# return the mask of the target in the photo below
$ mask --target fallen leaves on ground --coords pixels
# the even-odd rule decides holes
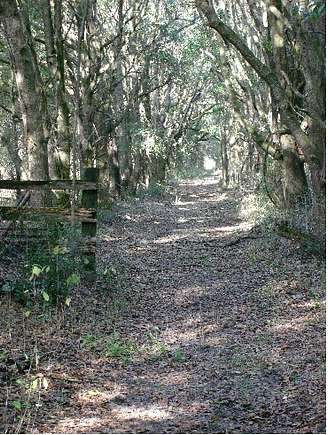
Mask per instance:
[[[9,432],[52,433],[311,433],[324,432],[325,413],[324,265],[320,259],[303,253],[283,237],[264,232],[239,214],[239,205],[243,194],[235,191],[219,191],[216,182],[187,182],[178,186],[176,198],[159,201],[148,199],[117,203],[110,221],[101,226],[98,243],[98,265],[101,278],[95,287],[81,286],[72,296],[70,306],[47,313],[32,311],[27,318],[23,309],[7,297],[0,301],[1,326],[0,361],[1,392],[3,417],[1,430]]]

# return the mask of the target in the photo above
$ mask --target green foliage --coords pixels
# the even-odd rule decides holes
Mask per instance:
[[[271,53],[273,53],[273,47],[271,39],[265,39],[262,44],[262,45],[266,52]]]
[[[23,410],[25,407],[26,409],[26,404],[24,402],[17,400],[13,400],[11,403],[14,409],[18,412],[24,411]]]
[[[130,363],[133,358],[140,357],[153,362],[163,358],[171,357],[174,362],[178,363],[183,363],[186,359],[184,351],[178,348],[171,354],[164,342],[159,338],[159,330],[155,329],[146,333],[146,342],[141,345],[135,339],[127,337],[123,337],[117,332],[112,333],[109,337],[103,334],[97,334],[97,335],[90,333],[86,334],[81,337],[81,347],[88,351],[95,352],[105,356],[105,357],[118,360],[126,364]]]
[[[49,227],[48,240],[47,244],[42,244],[38,241],[29,243],[26,248],[24,255],[24,264],[19,272],[19,276],[16,280],[6,281],[1,288],[0,292],[5,293],[9,293],[15,297],[20,303],[29,307],[36,303],[40,303],[44,306],[48,306],[61,302],[68,306],[71,300],[69,296],[70,291],[80,283],[80,275],[81,263],[79,255],[77,255],[77,247],[79,238],[79,234],[68,226],[57,223],[52,223]]]
[[[208,170],[207,172],[203,167],[199,167],[191,165],[185,165],[182,167],[177,169],[175,174],[177,178],[181,180],[186,179],[196,179],[205,177],[209,175],[210,175]]]
[[[105,354],[107,357],[119,359],[126,363],[128,363],[134,354],[137,350],[136,343],[131,340],[122,340],[118,334],[114,332],[106,344]]]
[[[277,226],[277,233],[285,237],[293,240],[299,243],[300,247],[302,248],[305,253],[322,258],[325,258],[325,244],[312,235],[299,230],[299,229],[292,227],[285,222]]]
[[[72,273],[72,274],[68,276],[66,280],[66,285],[67,283],[68,288],[72,288],[76,286],[80,283],[80,276],[78,274],[74,273]]]
[[[143,186],[139,186],[136,195],[139,198],[147,198],[162,199],[166,196],[168,192],[168,188],[166,184],[161,183],[157,182],[151,182],[147,188]]]
[[[148,355],[150,360],[155,361],[167,355],[168,350],[166,345],[162,341],[159,336],[159,332],[156,328],[152,331],[148,331],[147,336],[148,342],[145,350]]]
[[[91,334],[85,334],[81,339],[81,343],[82,347],[88,350],[94,350],[96,346],[99,343],[100,339],[101,338]]]
[[[325,1],[320,0],[316,0],[312,2],[312,7],[309,12],[308,10],[306,13],[304,19],[307,21],[315,22],[315,21],[319,20],[322,15],[326,12],[326,5]]]
[[[156,183],[150,183],[150,184],[146,192],[146,196],[153,198],[162,198],[166,193],[166,186],[162,184],[158,183],[154,182]]]
[[[179,348],[174,351],[172,356],[173,360],[177,363],[183,363],[186,359],[186,357],[184,351],[181,349]]]

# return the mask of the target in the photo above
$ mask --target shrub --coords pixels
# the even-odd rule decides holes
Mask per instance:
[[[59,302],[63,302],[69,305],[70,301],[69,294],[72,289],[80,283],[81,256],[77,255],[80,235],[68,225],[57,222],[51,222],[47,228],[48,236],[45,244],[38,241],[28,241],[18,266],[18,273],[14,279],[6,280],[0,289],[0,293],[8,293],[14,296],[20,302],[25,305],[30,306],[36,303],[41,303],[45,305],[55,304]]]

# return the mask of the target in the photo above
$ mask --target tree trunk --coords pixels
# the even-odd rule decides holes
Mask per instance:
[[[114,196],[119,197],[121,194],[122,181],[121,178],[119,162],[117,146],[116,145],[115,138],[110,140],[108,147],[108,160],[109,176],[112,188],[114,192]]]
[[[53,178],[68,179],[70,176],[70,140],[69,117],[69,112],[68,105],[66,101],[64,57],[64,48],[62,32],[62,0],[55,0],[54,5],[54,20],[52,14],[50,0],[42,0],[42,6],[47,62],[54,85],[55,91],[55,130],[56,140],[54,152],[50,155],[50,170]]]
[[[229,165],[228,153],[227,151],[226,140],[225,137],[221,143],[221,153],[222,169],[222,175],[224,182],[225,186],[228,187],[230,182]]]
[[[15,0],[3,0],[0,6],[0,19],[3,24],[7,40],[10,47],[15,73],[16,84],[18,91],[23,121],[24,137],[28,152],[28,164],[29,178],[32,180],[41,180],[48,179],[49,173],[48,165],[47,142],[44,132],[44,124],[43,97],[41,91],[41,85],[38,81],[38,75],[34,64],[33,57],[22,21]]]
[[[65,77],[64,48],[64,44],[62,30],[62,0],[55,0],[54,29],[55,27],[55,43],[57,59],[56,77],[57,81],[56,92],[57,116],[57,139],[58,159],[60,163],[60,168],[61,170],[59,174],[60,178],[70,178],[70,164],[71,142],[69,115],[69,110],[66,98]]]
[[[306,161],[309,165],[312,173],[319,175],[315,178],[321,181],[314,184],[317,196],[325,192],[325,182],[323,164],[324,166],[324,150],[322,139],[318,142],[313,135],[316,129],[312,127],[312,133],[307,134],[302,130],[300,121],[294,110],[289,99],[289,95],[282,86],[280,81],[275,71],[260,60],[249,48],[240,35],[236,33],[233,29],[225,24],[217,15],[211,0],[196,0],[196,6],[200,13],[205,15],[209,26],[222,36],[225,41],[232,44],[255,71],[261,79],[265,81],[270,88],[272,93],[280,108],[281,122],[288,128],[295,139],[298,145],[302,148]],[[319,121],[321,127],[320,129],[322,137],[324,135],[321,117]],[[280,26],[284,23],[284,17],[281,18]],[[276,43],[279,44],[279,36]],[[314,119],[319,118],[314,115]]]
[[[307,181],[304,169],[304,162],[302,162],[297,152],[295,140],[291,135],[282,135],[280,140],[282,152],[282,159],[281,163],[283,176],[283,189],[284,201],[287,208],[295,207],[303,201],[307,192]]]

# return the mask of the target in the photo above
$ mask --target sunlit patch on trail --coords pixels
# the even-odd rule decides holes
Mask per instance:
[[[251,229],[252,227],[253,226],[248,223],[244,222],[241,222],[240,224],[228,226],[219,226],[212,228],[208,228],[203,232],[206,233],[234,233],[238,231],[245,231]]]
[[[56,433],[70,433],[85,432],[87,429],[92,430],[101,426],[106,422],[100,417],[82,417],[80,418],[65,418],[59,421],[57,425],[55,426],[54,431]]]
[[[113,425],[115,426],[120,424],[120,422],[124,422],[128,423],[135,420],[138,421],[160,422],[163,420],[173,419],[173,415],[162,407],[154,405],[145,407],[139,406],[118,406],[110,410],[110,416],[94,416],[90,417],[86,416],[82,416],[78,418],[67,417],[59,421],[54,428],[54,433],[99,433],[99,431],[107,433],[111,433]],[[115,429],[113,433],[117,433]]]
[[[198,178],[190,180],[186,180],[179,183],[181,187],[182,186],[187,186],[185,187],[192,186],[206,186],[218,184],[218,178],[214,176],[213,177],[209,177],[205,179],[201,178]]]
[[[310,301],[309,301],[301,303],[298,304],[298,307],[303,308],[311,308],[309,309],[316,308],[314,309],[323,308],[326,306],[326,301],[324,300],[312,300]]]
[[[299,317],[288,322],[283,322],[277,323],[269,328],[273,332],[281,332],[293,330],[296,331],[301,331],[306,328],[307,324],[312,321],[313,321],[313,316],[309,315]]]
[[[123,396],[122,395],[116,391],[95,389],[87,389],[78,393],[77,397],[77,401],[82,404],[86,404],[90,403],[95,404],[105,403],[111,401],[116,401],[114,400],[119,399]]]
[[[169,236],[161,237],[152,242],[155,244],[162,244],[171,243],[185,238],[186,236],[183,234],[170,234]]]
[[[134,406],[130,407],[128,406],[120,407],[114,410],[113,411],[113,415],[118,418],[122,420],[129,420],[134,418],[138,419],[155,420],[161,420],[166,419],[170,417],[170,413],[162,407],[153,405],[149,407],[140,407]]]

